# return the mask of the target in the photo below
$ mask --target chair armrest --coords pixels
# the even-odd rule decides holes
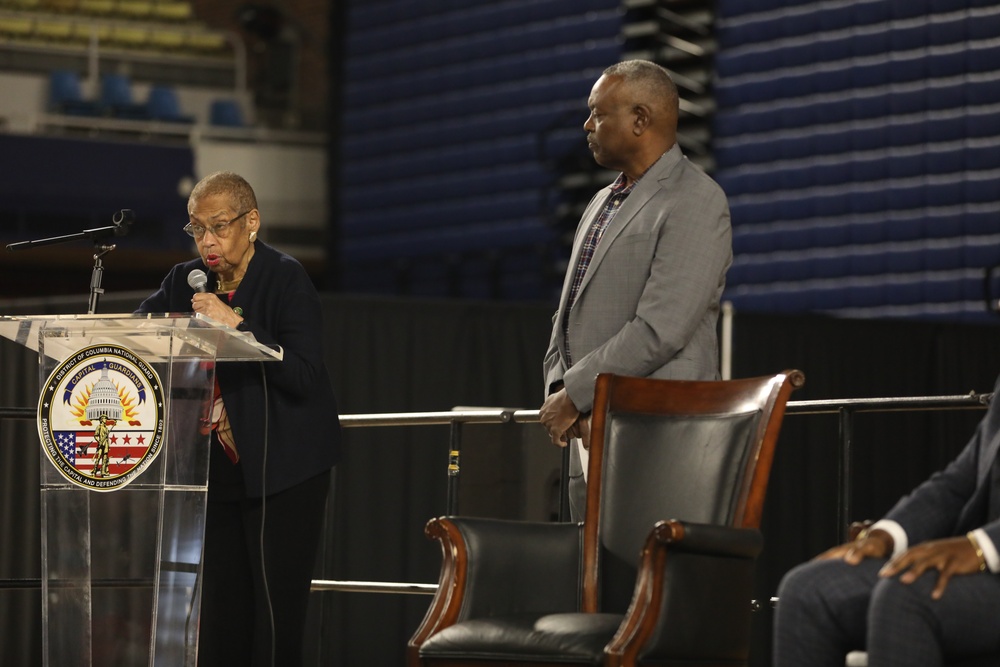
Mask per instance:
[[[442,629],[462,620],[502,614],[567,612],[579,609],[582,524],[529,522],[462,517],[445,517],[431,520],[425,528],[425,534],[441,543],[443,558],[437,592],[420,627],[408,643],[414,652],[428,637]]]
[[[755,529],[735,528],[721,525],[693,523],[673,520],[657,522],[648,538],[677,551],[738,558],[757,558],[763,547],[763,539],[761,533]]]
[[[607,653],[627,659],[667,660],[671,659],[737,661],[746,661],[749,650],[751,604],[755,561],[763,546],[763,536],[755,529],[699,524],[673,520],[658,522],[649,535],[641,553],[638,577],[629,610],[618,632],[607,648]]]

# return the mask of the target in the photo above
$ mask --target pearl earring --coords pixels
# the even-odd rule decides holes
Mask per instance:
[[[252,231],[249,236],[250,243],[251,242],[253,242],[255,240],[257,232],[256,231]]]

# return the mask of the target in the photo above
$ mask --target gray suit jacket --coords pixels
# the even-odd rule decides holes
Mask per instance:
[[[687,161],[676,144],[638,181],[600,240],[569,316],[568,338],[574,365],[567,367],[562,323],[575,267],[589,227],[602,210],[611,190],[606,186],[593,197],[580,221],[543,365],[547,393],[560,381],[581,413],[592,409],[595,378],[601,372],[674,379],[718,379],[719,373],[716,325],[727,270],[732,260],[730,214],[723,190],[697,166]]]

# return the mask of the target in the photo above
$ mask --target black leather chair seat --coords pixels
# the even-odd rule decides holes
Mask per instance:
[[[468,620],[446,628],[435,634],[424,643],[420,650],[421,657],[436,658],[460,657],[482,659],[579,663],[602,665],[604,660],[603,649],[615,634],[624,617],[618,614],[598,613],[560,613],[540,616],[536,615],[508,616]]]

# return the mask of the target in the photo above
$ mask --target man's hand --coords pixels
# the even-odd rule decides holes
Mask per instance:
[[[894,544],[892,537],[888,532],[876,529],[864,534],[861,538],[832,548],[816,556],[814,560],[842,559],[853,566],[860,563],[866,558],[886,558],[892,553]]]
[[[889,562],[880,570],[879,575],[883,577],[890,577],[900,573],[899,581],[905,584],[912,583],[929,569],[937,569],[939,573],[937,583],[931,594],[932,599],[941,599],[950,580],[954,575],[973,574],[981,571],[981,564],[975,548],[969,539],[963,536],[925,542],[913,547]]]
[[[589,450],[590,445],[591,421],[589,414],[587,415],[580,415],[577,420],[564,434],[565,441],[567,441],[573,438],[581,438],[584,449]]]
[[[577,422],[580,414],[564,387],[548,396],[539,411],[539,420],[548,433],[551,440],[554,444],[564,447],[568,441],[567,432],[571,430]],[[589,441],[589,421],[588,423],[588,443]]]

